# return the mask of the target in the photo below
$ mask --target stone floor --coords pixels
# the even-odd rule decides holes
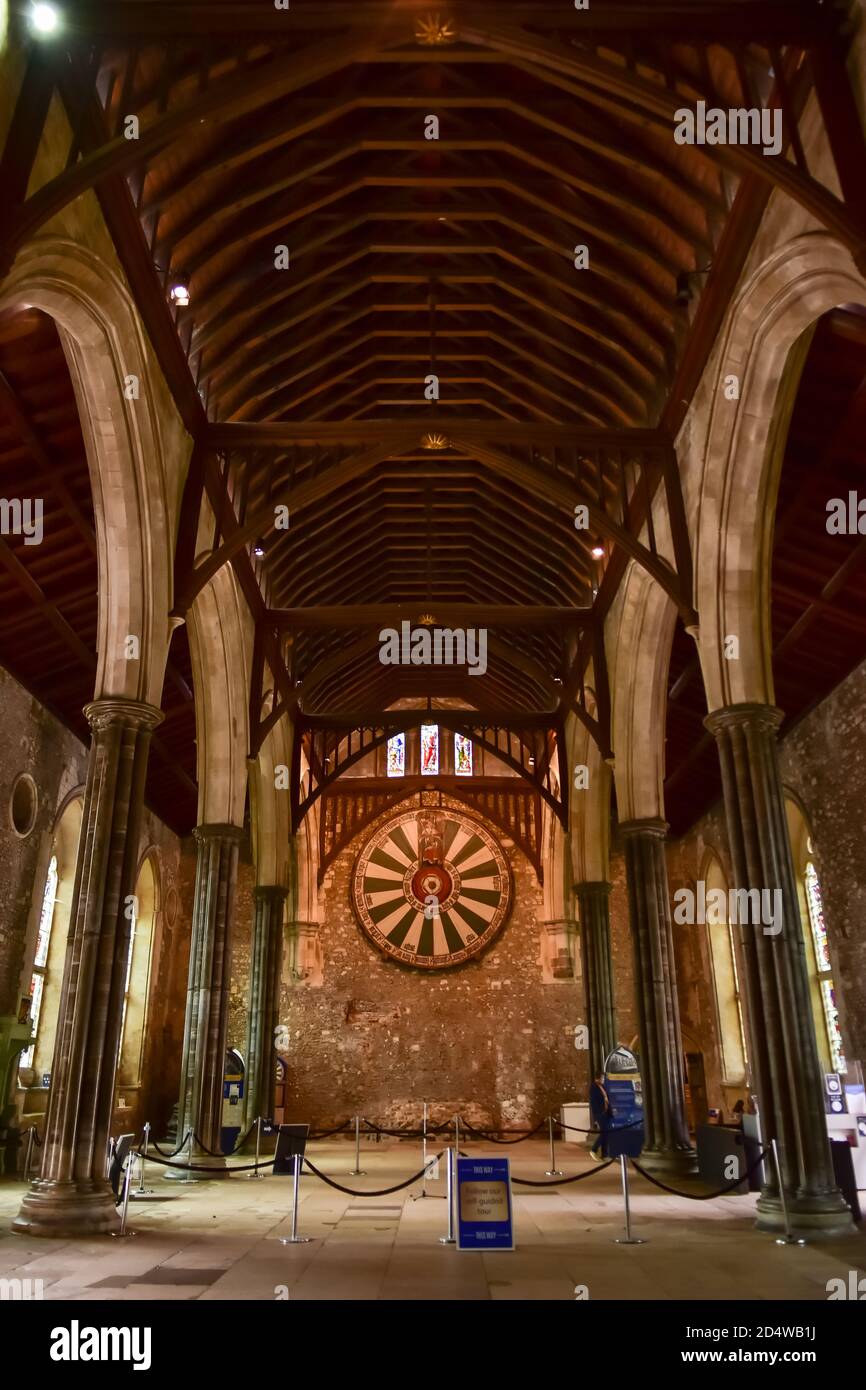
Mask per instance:
[[[279,1297],[294,1300],[574,1300],[576,1285],[583,1285],[592,1300],[653,1299],[826,1300],[828,1279],[866,1271],[866,1235],[798,1247],[780,1247],[753,1227],[754,1197],[728,1197],[702,1202],[667,1196],[635,1175],[632,1185],[632,1226],[648,1243],[622,1247],[613,1242],[622,1231],[623,1209],[617,1166],[577,1184],[545,1188],[515,1188],[516,1250],[512,1253],[466,1253],[438,1244],[447,1224],[443,1180],[429,1184],[430,1197],[420,1199],[420,1184],[386,1197],[351,1198],[310,1177],[303,1178],[299,1227],[312,1243],[283,1246],[278,1238],[290,1234],[291,1178],[169,1184],[150,1166],[146,1180],[154,1195],[130,1205],[131,1239],[39,1240],[12,1235],[9,1228],[24,1189],[22,1184],[0,1183],[0,1277],[43,1279],[46,1300],[272,1300]],[[366,1177],[350,1178],[354,1154],[350,1144],[334,1141],[310,1145],[311,1160],[332,1178],[359,1191],[388,1187],[420,1168],[418,1147],[403,1142],[366,1146],[361,1157]],[[547,1146],[531,1140],[510,1150],[513,1175],[542,1180],[548,1164]],[[581,1145],[560,1146],[558,1160],[567,1175],[587,1170],[591,1163]],[[491,1152],[488,1146],[468,1145],[467,1153]]]

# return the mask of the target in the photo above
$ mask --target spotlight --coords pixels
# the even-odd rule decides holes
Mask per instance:
[[[255,558],[263,558],[265,555],[265,549],[263,541],[260,539],[255,542],[254,553]]]
[[[39,2],[32,4],[29,19],[30,28],[36,33],[43,36],[51,35],[58,30],[60,23],[60,16],[55,6],[51,4]]]
[[[676,304],[681,307],[686,307],[691,302],[693,295],[690,276],[687,272],[680,272],[677,277],[677,286],[675,300]]]
[[[598,544],[593,546],[591,552],[593,558],[598,559],[603,558],[605,554],[604,547]]]
[[[170,295],[172,302],[179,307],[188,307],[190,302],[190,292],[188,279],[185,275],[177,274],[172,277]]]

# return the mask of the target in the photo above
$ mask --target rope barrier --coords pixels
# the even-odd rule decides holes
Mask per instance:
[[[553,1118],[562,1130],[587,1135],[594,1134],[598,1135],[601,1131],[597,1129],[584,1129],[566,1124],[560,1120]],[[641,1127],[644,1122],[642,1118],[624,1125],[614,1125],[609,1127],[607,1133],[622,1131]]]
[[[392,1137],[409,1138],[419,1138],[423,1137],[424,1130],[418,1129],[402,1128],[398,1129],[388,1129],[378,1125],[365,1117],[362,1117],[364,1123],[372,1131],[379,1134],[384,1134]],[[428,1127],[427,1134],[433,1132],[432,1128]]]
[[[339,1133],[352,1125],[353,1121],[349,1119],[333,1129],[311,1132],[307,1135],[309,1140],[316,1140],[330,1137],[335,1134]]]
[[[514,1139],[497,1139],[493,1134],[476,1129],[461,1115],[461,1123],[468,1132],[486,1141],[501,1145],[511,1145],[524,1142],[542,1129],[546,1122],[547,1117],[541,1120],[534,1129],[526,1131],[499,1131],[499,1133],[506,1133],[511,1132],[518,1133],[521,1137]]]
[[[178,1148],[173,1151],[169,1154],[165,1154],[159,1147],[153,1139],[150,1140],[149,1149],[152,1148],[165,1159],[172,1159],[184,1149],[188,1143],[189,1137],[189,1130],[187,1132]],[[148,1151],[148,1161],[152,1156]]]
[[[385,1189],[365,1191],[361,1191],[348,1188],[331,1179],[315,1167],[308,1158],[304,1158],[304,1165],[318,1178],[323,1181],[329,1186],[345,1194],[357,1197],[376,1197],[390,1195],[403,1189],[422,1179],[428,1171],[432,1158],[428,1160],[428,1164],[418,1172],[405,1181]],[[437,1162],[442,1156],[443,1152],[435,1156]]]
[[[271,1158],[263,1162],[244,1165],[233,1165],[229,1167],[207,1167],[200,1165],[186,1165],[156,1158],[148,1151],[147,1162],[152,1162],[181,1171],[212,1173],[237,1173],[270,1166],[275,1161]],[[132,1152],[135,1157],[143,1158],[142,1154],[138,1150]]]
[[[703,1194],[699,1194],[678,1190],[666,1184],[652,1175],[639,1164],[634,1157],[630,1160],[638,1173],[653,1185],[670,1194],[698,1201],[711,1200],[727,1194],[735,1190],[742,1185],[763,1162],[771,1151],[768,1147],[741,1176],[715,1191]]]
[[[610,1159],[605,1162],[580,1174],[565,1178],[561,1178],[547,1181],[522,1179],[512,1175],[511,1182],[516,1184],[534,1187],[556,1187],[581,1181],[603,1171],[614,1163],[615,1159]]]

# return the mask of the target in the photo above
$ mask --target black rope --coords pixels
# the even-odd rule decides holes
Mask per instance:
[[[230,1174],[271,1166],[274,1161],[273,1157],[258,1163],[219,1168],[192,1164],[178,1164],[157,1158],[148,1153],[147,1161],[174,1168],[178,1171]],[[137,1151],[133,1151],[135,1156],[140,1158],[144,1156]]]
[[[514,1139],[498,1139],[492,1134],[477,1129],[461,1117],[461,1123],[468,1132],[486,1141],[501,1145],[509,1145],[521,1143],[538,1132],[544,1127],[546,1120],[542,1119],[534,1129],[527,1131],[516,1131],[521,1136]],[[499,1131],[499,1133],[506,1133],[515,1131]]]
[[[561,1121],[555,1121],[562,1130],[586,1135],[593,1134],[599,1134],[601,1131],[597,1129],[584,1129],[568,1125]],[[607,1133],[615,1132],[637,1128],[643,1126],[644,1122],[643,1117],[637,1120],[624,1125],[617,1125],[609,1126]]]
[[[258,1123],[258,1119],[253,1122],[244,1136],[238,1140],[233,1149],[230,1150],[228,1156],[239,1153],[248,1142],[255,1131]]]
[[[169,1154],[165,1154],[154,1140],[150,1139],[148,1149],[153,1149],[165,1159],[172,1159],[184,1149],[188,1143],[189,1137],[189,1131],[188,1131],[178,1148]],[[148,1158],[151,1156],[149,1151]]]
[[[701,1201],[714,1199],[732,1192],[742,1185],[763,1162],[771,1151],[768,1147],[741,1176],[715,1191],[703,1194],[681,1191],[666,1184],[652,1175],[632,1157],[631,1162],[640,1175],[652,1184],[668,1193],[693,1200]]]
[[[308,1140],[315,1140],[329,1137],[342,1131],[353,1124],[353,1120],[349,1119],[335,1128],[316,1132],[311,1131],[308,1135]]]
[[[522,1179],[512,1176],[511,1180],[513,1184],[525,1185],[535,1187],[555,1187],[580,1181],[593,1176],[609,1167],[616,1160],[610,1159],[600,1165],[575,1176],[547,1181]]]
[[[424,1131],[420,1129],[403,1128],[397,1129],[390,1129],[380,1126],[364,1117],[363,1122],[375,1133],[387,1135],[392,1137],[409,1138],[422,1138],[424,1135]],[[428,1127],[427,1134],[434,1132]]]
[[[348,1188],[331,1179],[315,1167],[308,1158],[303,1159],[305,1166],[318,1178],[331,1187],[345,1194],[357,1197],[376,1197],[390,1195],[407,1187],[424,1178],[432,1161],[432,1156],[425,1167],[405,1181],[385,1189],[366,1191],[361,1191]],[[437,1160],[442,1157],[441,1153],[435,1156]]]

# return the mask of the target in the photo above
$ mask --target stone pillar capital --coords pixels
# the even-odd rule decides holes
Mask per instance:
[[[654,836],[662,840],[667,836],[670,826],[664,819],[657,817],[646,817],[619,823],[619,831],[624,837],[629,838],[641,835]]]
[[[585,895],[609,896],[612,891],[613,885],[607,881],[602,880],[598,881],[583,881],[573,885],[573,893],[578,897]]]
[[[228,823],[206,823],[195,827],[192,833],[197,843],[201,844],[209,840],[220,840],[229,841],[233,840],[239,844],[245,840],[245,831],[241,828]]]
[[[117,724],[152,731],[163,721],[164,715],[162,711],[146,703],[120,698],[109,697],[95,700],[87,704],[83,711],[92,730],[96,732]]]
[[[705,726],[717,739],[721,733],[731,729],[751,727],[767,733],[775,733],[783,721],[784,713],[778,708],[761,703],[745,702],[719,708],[707,715],[704,720]]]
[[[255,898],[261,901],[272,903],[276,905],[282,905],[285,901],[288,895],[288,889],[279,885],[256,885],[254,892]]]

